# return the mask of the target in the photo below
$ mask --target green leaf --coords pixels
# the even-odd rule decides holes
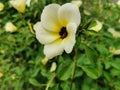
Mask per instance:
[[[100,54],[105,56],[106,55],[108,54],[108,51],[106,47],[104,46],[106,45],[98,45],[97,43],[96,47]]]
[[[86,55],[91,62],[91,63],[95,63],[96,62],[98,57],[97,52],[93,49],[87,46],[85,46],[85,51]]]
[[[120,60],[118,59],[115,60],[110,62],[113,67],[119,70],[120,70]]]
[[[48,89],[50,90],[59,90],[59,85],[57,84],[56,84],[52,87]]]
[[[100,63],[96,65],[85,65],[80,67],[84,70],[82,71],[86,71],[84,72],[90,77],[94,79],[96,79],[100,77],[102,73],[102,67]]]
[[[113,68],[110,70],[110,74],[113,76],[119,76],[120,74],[120,70]]]
[[[64,63],[60,65],[58,72],[58,78],[61,80],[66,80],[70,78],[71,78],[71,77],[73,73],[74,67],[74,63],[65,63],[64,65]]]
[[[94,20],[92,21],[91,21],[89,26],[88,28],[89,30],[92,26],[93,27],[97,25],[97,22]]]
[[[79,66],[84,65],[88,64],[86,65],[91,64],[91,62],[87,57],[85,54],[82,54],[78,56],[77,59],[77,65]]]
[[[66,81],[62,83],[61,82],[61,86],[62,90],[70,90],[70,81]]]
[[[107,81],[111,81],[111,77],[112,79],[111,74],[108,74],[110,73],[104,71],[103,74],[105,78]]]
[[[77,69],[76,67],[76,70],[75,77],[79,77],[83,75],[83,70],[82,69],[78,67]]]
[[[32,77],[36,77],[38,74],[40,70],[40,68],[36,68],[33,72],[34,73],[30,76]]]
[[[115,90],[120,90],[120,81],[118,80],[117,80],[113,82],[114,86],[115,86]]]
[[[42,85],[35,79],[33,78],[30,78],[29,81],[31,84],[38,87]]]

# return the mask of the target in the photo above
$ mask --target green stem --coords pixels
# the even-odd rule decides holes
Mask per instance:
[[[55,73],[48,83],[45,90],[48,90],[55,77],[56,75]]]
[[[70,90],[72,90],[72,87],[74,82],[76,70],[77,62],[76,62],[77,50],[75,50],[74,63],[74,69],[73,74],[71,79]]]

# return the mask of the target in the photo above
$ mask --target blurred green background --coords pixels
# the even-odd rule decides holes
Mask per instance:
[[[48,61],[45,66],[42,62],[45,57],[43,53],[43,46],[37,40],[35,36],[33,27],[36,22],[40,21],[40,16],[44,7],[49,4],[56,3],[61,5],[68,2],[70,2],[73,0],[31,0],[30,5],[26,5],[25,12],[23,13],[18,12],[9,2],[9,0],[0,0],[0,1],[4,6],[3,10],[0,10],[0,90],[120,90],[120,5],[117,0],[77,0],[83,3],[79,7],[81,15],[81,23],[78,29],[76,36],[76,43],[72,53],[70,54],[63,53],[62,55],[54,58]],[[99,31],[91,30],[89,28],[98,24],[94,21],[99,21],[102,25]],[[56,63],[57,67],[55,71],[50,72],[51,65],[52,67],[53,62]],[[8,29],[6,29],[6,23],[11,22],[14,26],[12,32],[11,29],[12,27],[8,25]],[[0,4],[0,8],[2,7]]]

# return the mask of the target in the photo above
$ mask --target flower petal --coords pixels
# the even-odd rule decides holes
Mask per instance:
[[[46,6],[43,11],[41,17],[41,21],[44,28],[50,31],[57,32],[59,31],[60,25],[58,19],[57,13],[60,6],[61,5],[55,4],[51,4],[47,6]]]
[[[37,29],[35,30],[36,32],[36,37],[40,43],[45,44],[51,43],[52,42],[58,39],[59,38],[60,38],[59,34],[54,32],[50,32],[43,28],[40,22],[39,23]]]
[[[77,28],[76,24],[75,23],[71,23],[67,25],[67,28],[68,34],[67,38],[64,39],[62,43],[63,46],[66,52],[66,53],[70,53],[71,52],[76,41],[75,39],[75,35]]]
[[[80,23],[81,19],[79,10],[77,6],[73,4],[69,3],[63,5],[59,8],[58,13],[58,17],[61,24],[65,26],[70,22],[76,23],[77,27]]]
[[[22,13],[26,12],[25,11],[26,5],[26,0],[10,0],[10,4],[18,11]]]
[[[62,44],[61,45],[62,40],[60,39],[59,39],[54,42],[50,44],[45,45],[44,48],[44,53],[48,59],[52,59],[54,57],[62,54],[64,50]]]

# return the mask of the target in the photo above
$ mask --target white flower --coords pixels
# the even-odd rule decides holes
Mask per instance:
[[[26,0],[11,0],[10,3],[16,10],[22,13],[26,12],[25,11],[26,4]]]
[[[118,0],[117,4],[120,9],[120,0]]]
[[[26,4],[29,8],[30,6],[31,0],[26,0]]]
[[[48,59],[52,59],[54,57],[58,55],[61,55],[63,53],[64,49],[66,53],[70,53],[71,52],[76,41],[75,39],[75,35],[78,25],[79,27],[80,21],[81,19],[79,10],[77,6],[73,4],[69,3],[67,3],[61,6],[57,4],[51,4],[45,7],[42,13],[41,17],[41,21],[38,26],[39,27],[35,30],[36,32],[36,37],[40,43],[45,45],[44,48],[44,53]]]
[[[17,31],[17,27],[11,22],[7,22],[5,25],[5,28],[6,32],[12,32],[10,33],[15,32]]]
[[[117,32],[114,28],[110,28],[109,27],[108,32],[110,32],[114,38],[120,38],[120,32]]]
[[[1,12],[4,8],[4,4],[0,2],[0,10]]]
[[[96,20],[96,23],[98,23],[94,26],[89,29],[91,30],[95,30],[93,31],[99,32],[102,28],[102,23],[100,21]]]
[[[74,4],[79,7],[82,5],[82,1],[80,0],[75,0],[70,2],[73,4]]]
[[[37,22],[33,25],[33,28],[35,31],[40,23],[39,21]]]
[[[56,70],[57,66],[58,65],[54,62],[53,62],[50,69],[50,72],[54,72]]]

